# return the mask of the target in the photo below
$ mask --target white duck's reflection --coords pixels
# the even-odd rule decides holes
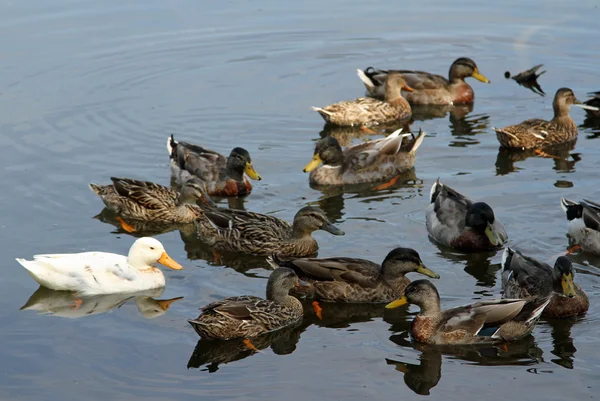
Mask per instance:
[[[173,302],[183,299],[183,297],[179,297],[161,300],[156,298],[162,295],[165,288],[161,288],[139,292],[122,294],[111,294],[91,296],[78,296],[75,292],[63,291],[56,291],[40,286],[20,309],[37,311],[41,314],[45,314],[74,319],[104,313],[121,306],[130,301],[135,302],[139,312],[147,319],[152,319],[164,314]]]

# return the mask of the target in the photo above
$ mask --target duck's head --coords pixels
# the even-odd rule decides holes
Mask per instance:
[[[338,141],[334,137],[328,136],[321,139],[316,143],[314,154],[312,160],[307,164],[303,170],[305,172],[310,172],[316,169],[321,163],[330,166],[341,166],[343,162],[343,154],[342,149]]]
[[[155,263],[159,263],[174,270],[181,270],[182,266],[171,258],[166,252],[162,244],[156,239],[148,237],[142,237],[135,241],[130,250],[128,256],[128,262],[133,268],[145,269]]]
[[[388,253],[382,264],[382,271],[385,276],[392,278],[404,276],[406,273],[413,272],[420,273],[429,277],[438,279],[440,276],[429,269],[424,265],[417,251],[410,248],[403,248],[399,247]]]
[[[494,227],[495,217],[493,210],[487,203],[481,202],[477,202],[472,204],[466,215],[466,226],[480,233],[484,233],[493,246],[501,246],[502,240]]]
[[[452,81],[459,79],[461,80],[468,77],[472,77],[482,82],[487,83],[492,82],[484,76],[484,75],[480,73],[476,64],[471,58],[462,57],[454,61],[450,67],[449,74],[449,80]]]
[[[256,180],[262,180],[261,176],[257,173],[253,166],[252,161],[250,155],[248,151],[239,147],[235,147],[231,152],[227,161],[227,167],[229,171],[236,179],[240,180],[245,172],[251,179]]]
[[[397,72],[390,72],[386,78],[385,89],[386,97],[388,97],[388,91],[396,97],[400,95],[400,90],[411,92],[415,90],[409,86],[406,82],[404,77],[401,73]]]
[[[597,111],[598,108],[585,104],[581,101],[577,99],[574,93],[571,89],[567,88],[559,88],[556,93],[553,102],[553,108],[555,117],[561,115],[568,115],[570,107],[571,105],[578,107],[588,110]]]
[[[423,279],[411,282],[405,289],[404,296],[397,300],[387,304],[385,308],[390,309],[396,308],[406,304],[413,304],[419,306],[422,312],[426,313],[429,311],[439,311],[439,307],[440,299],[439,294],[435,286],[427,280]]]
[[[270,274],[267,284],[267,292],[266,290],[267,299],[275,301],[280,300],[288,296],[289,292],[292,288],[306,286],[306,283],[301,281],[292,269],[284,267],[279,267]]]
[[[554,266],[553,273],[553,277],[556,291],[568,297],[573,297],[576,295],[573,281],[574,275],[574,271],[573,266],[571,261],[568,257],[564,256],[560,256],[556,261]]]
[[[154,298],[145,296],[139,296],[141,297],[136,297],[135,302],[137,306],[139,312],[147,319],[152,319],[161,315],[165,313],[169,308],[171,304],[179,300],[183,299],[183,297],[178,297],[170,299],[160,300],[155,300]]]
[[[210,205],[214,203],[210,198],[207,192],[205,182],[200,179],[196,177],[194,177],[185,182],[181,190],[181,194],[179,200],[179,204],[186,203],[191,204],[195,204],[197,200],[206,205]]]
[[[345,235],[344,231],[343,231],[332,224],[328,219],[322,209],[312,206],[306,206],[299,210],[295,216],[293,224],[294,231],[300,234],[309,234],[317,230],[323,230],[335,235]]]

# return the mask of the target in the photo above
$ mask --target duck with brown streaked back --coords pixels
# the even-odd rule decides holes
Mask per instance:
[[[284,328],[293,324],[300,320],[303,315],[303,305],[294,297],[289,295],[290,290],[301,285],[297,276],[291,269],[284,268],[274,271],[268,279],[266,291],[266,299],[254,296],[242,296],[226,298],[202,307],[200,315],[195,319],[188,321],[200,337],[211,339],[217,339],[226,340],[238,338],[250,338]]]
[[[293,269],[300,278],[310,284],[310,289],[302,294],[306,297],[322,301],[350,303],[388,303],[402,296],[406,287],[411,281],[404,275],[413,271],[437,279],[440,276],[424,266],[419,254],[415,250],[408,248],[397,248],[389,252],[381,265],[364,259],[341,257],[326,258],[322,259],[314,258],[279,258],[275,255],[267,260],[273,268],[287,267]]]
[[[558,257],[553,268],[533,258],[525,256],[519,252],[507,247],[504,252],[502,259],[502,280],[503,296],[507,298],[519,298],[523,299],[534,298],[544,298],[551,297],[551,301],[544,310],[543,315],[556,318],[565,318],[584,314],[589,309],[589,301],[587,295],[574,281],[574,270],[571,260],[564,256]]]
[[[207,184],[207,191],[210,196],[228,197],[233,196],[244,196],[251,193],[252,185],[245,175],[254,180],[261,180],[261,176],[254,169],[250,155],[248,151],[239,147],[234,148],[228,157],[206,148],[184,142],[176,142],[172,134],[167,140],[167,149],[170,155],[172,176],[179,185],[183,185],[187,180],[194,176],[199,178]]]
[[[493,128],[497,135],[497,138],[501,146],[508,148],[526,149],[541,148],[545,146],[567,142],[575,139],[578,134],[577,126],[569,114],[571,105],[591,110],[596,110],[596,108],[584,104],[576,98],[572,90],[568,88],[561,88],[556,92],[553,103],[554,116],[552,120],[548,121],[541,119],[530,119],[522,122],[522,123],[501,128]]]
[[[327,123],[343,126],[359,126],[376,125],[382,123],[386,123],[409,119],[411,116],[411,109],[409,103],[401,96],[401,90],[412,91],[405,81],[401,74],[390,74],[385,81],[385,93],[383,101],[372,98],[358,98],[354,100],[340,102],[324,107],[312,107],[314,111],[317,111]]]
[[[411,141],[408,137],[413,134],[401,134],[402,129],[398,129],[387,137],[347,147],[344,151],[334,137],[325,137],[317,142],[312,160],[304,168],[303,172],[310,172],[309,180],[310,184],[319,185],[343,185],[367,183],[388,180],[412,168],[416,159],[416,152],[425,137],[425,133],[420,132],[419,136]],[[409,146],[404,146],[405,142]]]
[[[419,306],[420,311],[411,324],[411,335],[417,341],[429,344],[463,344],[488,343],[518,340],[531,333],[546,306],[550,302],[550,298],[529,300],[517,299],[506,299],[486,301],[482,301],[441,311],[439,294],[435,286],[427,280],[417,280],[408,285],[402,298],[386,305],[387,310],[410,303]]]
[[[296,213],[293,224],[273,216],[237,210],[209,207],[204,208],[204,217],[196,221],[198,231],[202,241],[221,250],[256,255],[270,255],[274,254],[299,257],[314,255],[318,249],[317,241],[310,235],[317,230],[323,230],[335,235],[344,235],[344,232],[330,223],[323,211],[319,207],[305,206]]]
[[[456,249],[470,251],[495,249],[502,246],[508,239],[504,226],[496,217],[491,207],[483,202],[474,202],[448,186],[442,184],[439,179],[432,186],[430,194],[430,204],[426,212],[426,225],[430,236],[440,243]]]
[[[472,59],[463,57],[454,61],[450,67],[448,79],[441,76],[421,71],[399,70],[382,70],[371,67],[364,70],[357,70],[358,76],[365,85],[368,95],[377,98],[384,97],[383,84],[390,73],[398,72],[403,75],[407,83],[414,91],[401,93],[410,104],[436,104],[440,105],[470,103],[474,102],[474,92],[470,85],[465,82],[465,78],[472,77],[484,83],[491,83],[488,79],[480,73],[476,64]]]

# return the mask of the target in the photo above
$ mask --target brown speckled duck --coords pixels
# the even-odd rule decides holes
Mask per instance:
[[[533,258],[525,256],[519,252],[507,247],[504,252],[502,260],[502,286],[505,298],[519,298],[524,299],[540,297],[544,298],[551,297],[551,301],[544,310],[543,315],[556,318],[565,318],[584,314],[589,309],[589,301],[587,295],[574,281],[574,270],[571,260],[565,256],[558,257],[553,268]]]
[[[422,71],[398,70],[382,70],[371,67],[364,70],[357,70],[358,76],[366,87],[368,95],[377,98],[382,98],[384,94],[383,85],[388,74],[398,72],[402,74],[407,83],[414,91],[401,93],[410,104],[436,104],[441,105],[470,103],[474,101],[474,92],[470,85],[465,82],[465,78],[472,77],[484,83],[491,83],[488,79],[480,73],[475,62],[471,58],[462,57],[454,61],[450,67],[448,78]]]
[[[326,258],[322,259],[312,258],[281,259],[275,256],[268,259],[269,264],[275,268],[287,267],[293,269],[300,278],[310,284],[310,289],[303,294],[310,298],[323,301],[350,303],[387,303],[402,296],[406,287],[411,282],[405,275],[411,271],[435,278],[440,276],[424,266],[419,254],[415,250],[408,248],[396,248],[388,254],[381,265],[364,259],[341,257]]]
[[[556,93],[553,102],[554,118],[549,121],[541,119],[532,119],[524,121],[522,123],[501,128],[492,128],[496,131],[498,140],[503,147],[510,148],[526,149],[541,148],[549,145],[567,142],[575,139],[578,134],[577,126],[570,116],[569,112],[572,105],[587,109],[596,109],[577,100],[572,90],[568,88],[560,88]]]
[[[373,125],[407,119],[411,117],[411,109],[409,103],[402,97],[401,90],[413,91],[406,83],[403,76],[397,73],[393,73],[388,76],[385,82],[385,92],[383,101],[372,98],[360,98],[353,100],[340,102],[324,107],[313,107],[313,110],[318,112],[326,122],[337,125],[344,126],[361,126]]]
[[[531,300],[515,299],[506,299],[486,301],[482,301],[441,311],[439,294],[435,286],[427,280],[417,280],[408,285],[402,298],[387,305],[386,308],[391,309],[410,303],[420,307],[420,311],[411,324],[411,335],[416,341],[429,344],[462,344],[485,343],[505,341],[516,341],[531,333],[544,309],[549,302],[550,298],[542,299],[536,298]]]

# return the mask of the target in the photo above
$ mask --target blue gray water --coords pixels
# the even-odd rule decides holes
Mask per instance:
[[[460,400],[483,392],[488,400],[522,397],[551,400],[595,398],[599,376],[599,261],[578,253],[576,281],[588,292],[592,304],[588,315],[575,322],[541,321],[533,335],[519,343],[479,350],[438,349],[412,345],[406,333],[411,315],[370,309],[326,308],[323,322],[309,316],[299,329],[272,339],[258,355],[236,349],[205,349],[185,319],[197,316],[199,306],[221,297],[242,294],[263,295],[268,272],[259,259],[231,258],[215,263],[211,251],[197,246],[178,230],[158,236],[172,257],[184,265],[184,271],[168,271],[166,290],[131,299],[104,299],[86,307],[84,317],[74,318],[67,299],[44,291],[36,293],[28,305],[47,305],[55,315],[20,309],[38,286],[13,259],[35,254],[104,250],[125,254],[135,238],[96,218],[103,205],[87,188],[88,181],[106,182],[112,174],[169,184],[169,170],[165,144],[168,134],[226,153],[235,145],[248,148],[263,179],[244,203],[246,208],[291,219],[300,206],[319,203],[347,234],[343,238],[317,232],[321,256],[349,255],[381,261],[391,248],[401,245],[416,248],[427,265],[443,276],[436,284],[447,307],[499,296],[499,253],[466,256],[437,248],[426,236],[424,213],[430,186],[437,177],[474,198],[490,202],[508,229],[511,245],[548,262],[567,249],[566,224],[558,203],[561,196],[599,200],[600,124],[587,120],[583,110],[573,108],[572,115],[581,128],[577,147],[559,152],[558,159],[500,154],[492,129],[533,117],[551,118],[553,93],[566,85],[584,100],[588,91],[599,90],[599,8],[595,0],[566,3],[531,2],[443,2],[352,1],[252,2],[33,0],[0,2],[0,158],[4,189],[0,195],[3,275],[0,281],[1,356],[0,400],[85,400],[290,399],[417,399],[429,392],[432,399]],[[350,193],[311,190],[303,170],[324,124],[309,107],[361,96],[364,90],[354,71],[369,66],[423,69],[445,75],[451,62],[459,56],[472,57],[493,84],[470,81],[477,95],[472,112],[415,122],[412,127],[429,133],[418,153],[414,175],[387,191]],[[503,77],[506,70],[516,73],[541,62],[547,71],[539,80],[547,96],[542,97]],[[152,300],[182,297],[161,315]]]

